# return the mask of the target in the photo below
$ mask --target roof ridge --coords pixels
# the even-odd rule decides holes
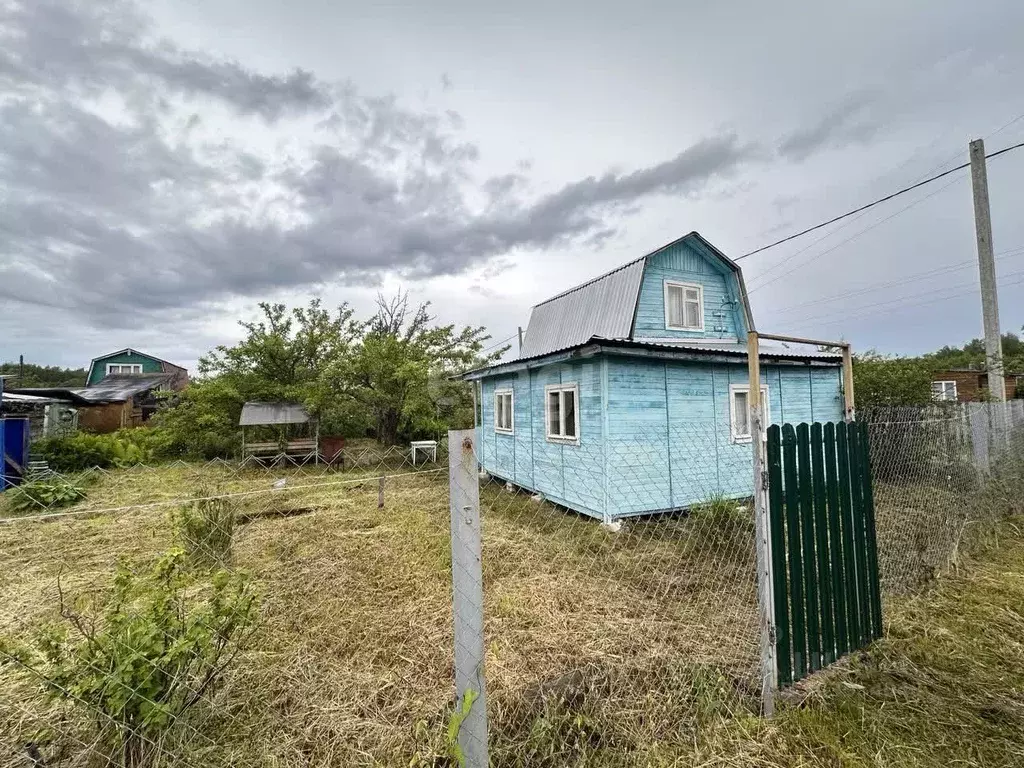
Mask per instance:
[[[635,258],[612,269],[575,286],[565,290],[534,305],[533,309],[556,300],[606,278],[647,258],[650,254],[645,255]]]

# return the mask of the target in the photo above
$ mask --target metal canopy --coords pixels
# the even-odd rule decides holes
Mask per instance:
[[[310,422],[311,418],[304,406],[298,403],[282,402],[246,402],[243,407],[239,423],[240,426],[276,425],[287,424],[302,424]]]

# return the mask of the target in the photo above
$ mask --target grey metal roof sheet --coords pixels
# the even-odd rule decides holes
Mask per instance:
[[[107,376],[93,386],[81,388],[77,387],[20,388],[12,390],[17,393],[69,399],[76,403],[85,404],[112,402],[124,402],[134,396],[156,388],[174,379],[174,374],[158,373],[160,374],[126,375],[113,375]]]
[[[698,340],[690,340],[676,341],[618,338],[606,340],[645,347],[668,349],[679,349],[689,351],[700,351],[714,353],[738,354],[747,355],[747,344],[743,342],[702,342]],[[780,344],[760,343],[759,348],[761,358],[775,356],[796,359],[842,360],[842,353],[804,350],[784,346]],[[599,344],[604,339],[594,339]]]
[[[297,424],[306,423],[310,420],[310,416],[303,405],[298,403],[282,402],[247,402],[243,406],[239,422],[240,426],[274,425],[285,424]]]
[[[640,258],[604,275],[554,297],[534,307],[525,336],[520,358],[532,357],[584,343],[595,336],[610,338],[624,337],[630,334],[646,258]]]

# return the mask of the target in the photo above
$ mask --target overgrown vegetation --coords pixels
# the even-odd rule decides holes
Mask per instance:
[[[96,434],[80,432],[64,437],[50,437],[36,441],[32,447],[31,454],[33,459],[46,461],[50,469],[59,472],[78,472],[94,468],[122,468],[147,463],[166,453],[167,436],[161,431],[153,428],[123,429],[112,434]]]
[[[71,603],[60,590],[59,613],[62,621],[45,625],[30,644],[0,637],[0,658],[26,675],[52,706],[50,741],[80,730],[81,743],[96,745],[86,750],[106,765],[134,768],[162,762],[162,743],[168,730],[183,725],[182,719],[187,710],[209,697],[241,648],[255,618],[255,596],[243,576],[222,571],[214,572],[206,583],[194,584],[185,566],[185,553],[176,549],[161,557],[151,569],[137,575],[124,560],[119,565],[111,594],[101,602],[84,595]],[[33,745],[34,750],[48,749],[45,729],[43,743]]]
[[[87,379],[87,371],[81,368],[77,369],[64,368],[56,366],[45,366],[29,363],[21,364],[15,361],[0,363],[0,375],[10,376],[5,385],[10,388],[84,387]]]
[[[200,498],[186,503],[172,513],[172,523],[180,543],[192,563],[201,568],[230,563],[232,542],[236,520],[235,506],[231,498],[219,497],[208,490],[197,493]]]
[[[83,486],[73,480],[56,474],[31,480],[6,491],[2,497],[4,512],[14,515],[45,514],[73,504],[85,498],[87,494]]]

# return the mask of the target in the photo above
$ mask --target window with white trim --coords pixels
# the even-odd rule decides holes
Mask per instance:
[[[514,402],[512,390],[497,390],[495,393],[495,431],[501,433],[510,434],[514,434]]]
[[[936,381],[931,383],[932,399],[938,401],[951,401],[955,402],[958,398],[956,381]]]
[[[546,432],[548,440],[560,442],[578,443],[580,431],[578,385],[552,385],[545,388],[546,416]]]
[[[143,368],[142,364],[107,364],[106,368],[107,375],[125,375],[140,374],[143,372]]]
[[[698,284],[685,283],[666,280],[664,284],[665,326],[667,330],[704,331],[703,287]]]
[[[730,417],[732,442],[736,443],[752,441],[749,405],[749,399],[750,389],[749,385],[730,385]],[[761,386],[761,397],[765,425],[770,424],[770,406],[769,391],[767,386]]]

